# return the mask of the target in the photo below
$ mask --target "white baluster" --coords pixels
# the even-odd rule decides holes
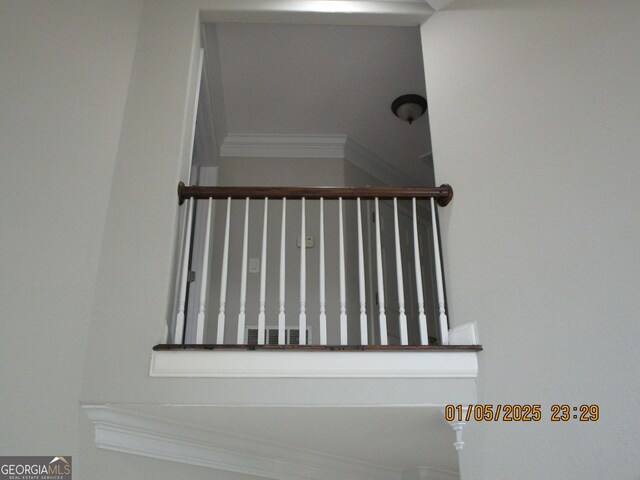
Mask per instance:
[[[193,197],[188,200],[188,205],[186,229],[186,234],[183,252],[179,299],[179,306],[175,324],[174,339],[174,344],[181,344],[183,340],[186,300],[186,293],[188,281],[189,265],[189,260],[191,244],[191,238],[193,211],[193,206],[196,200]]]
[[[260,285],[259,310],[258,321],[258,344],[263,345],[265,344],[265,319],[266,297],[266,269],[267,247],[268,210],[268,198],[265,197],[264,204],[263,226],[262,247]]]
[[[366,292],[365,279],[364,258],[363,235],[362,223],[361,204],[361,199],[357,198],[357,213],[358,217],[357,221],[358,229],[358,254],[359,276],[359,292],[360,314],[361,345],[368,345],[368,330],[366,310]]]
[[[238,318],[237,345],[245,343],[245,319],[246,297],[247,271],[248,241],[249,211],[249,197],[246,198],[245,207],[244,229],[243,238],[242,261],[240,301],[240,308]]]
[[[319,296],[320,312],[319,316],[320,334],[320,345],[327,345],[326,307],[325,284],[325,255],[324,232],[324,211],[323,198],[320,198],[320,227],[319,250]]]
[[[414,253],[414,257],[416,281],[417,300],[418,304],[420,336],[421,345],[428,345],[428,335],[426,317],[424,307],[422,276],[420,255],[417,222],[416,198],[412,198],[413,214],[413,233]]]
[[[299,345],[306,345],[306,266],[306,244],[305,207],[305,198],[302,198],[301,205],[301,242],[300,249],[301,247],[300,260],[300,304],[299,327]]]
[[[278,345],[285,345],[285,287],[286,283],[285,258],[286,221],[286,198],[283,198],[282,202],[282,216],[281,235],[280,256],[279,301],[278,332]]]
[[[344,250],[343,212],[342,198],[339,198],[339,266],[340,288],[340,345],[347,345],[348,340],[347,337],[347,326],[346,303],[345,259]]]
[[[398,213],[397,198],[394,198],[394,213],[395,235],[396,271],[399,307],[399,321],[401,344],[404,345],[408,345],[408,340],[407,321],[405,311],[405,303],[403,279],[403,275],[401,251]]]
[[[220,286],[220,302],[218,318],[216,344],[224,344],[225,316],[226,294],[227,289],[228,269],[229,232],[230,228],[230,213],[231,199],[230,196],[227,200],[227,206],[225,228],[225,235],[224,239],[221,277]]]
[[[437,223],[436,218],[436,206],[433,198],[431,198],[431,210],[433,238],[437,289],[439,312],[439,323],[441,339],[441,344],[446,346],[449,342],[448,324],[445,306],[444,292],[442,270],[439,244]]]
[[[208,269],[208,263],[210,244],[210,233],[211,225],[212,207],[213,199],[209,197],[205,237],[202,270],[202,275],[200,285],[200,294],[199,309],[196,326],[196,344],[202,344],[204,341],[205,308],[207,291]]]
[[[376,252],[377,274],[378,301],[379,305],[379,317],[380,339],[380,345],[388,345],[387,327],[386,322],[384,287],[384,277],[382,261],[382,249],[380,231],[380,224],[379,203],[378,198],[375,198],[375,213],[376,235]]]

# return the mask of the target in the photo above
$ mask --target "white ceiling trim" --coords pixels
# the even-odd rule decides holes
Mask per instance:
[[[396,186],[404,186],[415,185],[415,181],[413,178],[397,168],[390,162],[377,155],[348,136],[343,155],[345,159],[373,176],[389,185]]]
[[[200,12],[201,20],[206,23],[227,22],[262,22],[312,24],[345,25],[420,26],[435,12],[427,1],[406,0],[374,0],[340,1],[308,0],[303,2],[292,0],[246,0],[242,2],[235,0],[216,0],[215,5]]]
[[[427,467],[418,467],[419,476],[420,480],[459,480],[460,478],[459,473],[444,470]]]
[[[225,138],[221,146],[221,157],[253,157],[276,158],[344,158],[344,147],[347,140],[347,135],[317,135],[311,134],[307,135],[255,134],[233,134],[229,133]]]
[[[235,134],[229,133],[225,138],[221,146],[220,157],[227,157],[294,158],[318,158],[329,159],[340,158],[346,160],[387,184],[395,186],[406,186],[416,184],[412,178],[389,162],[368,149],[364,146],[345,134],[320,135],[316,134],[301,135],[295,134]]]
[[[402,475],[402,480],[459,480],[460,478],[459,473],[446,470],[432,468],[430,467],[418,467],[416,468],[403,470]]]
[[[171,461],[279,480],[325,480],[329,478],[337,480],[401,480],[403,470],[381,466],[286,445],[236,435],[225,432],[126,411],[109,405],[82,405],[83,409],[94,425],[96,443],[99,448]]]
[[[454,2],[456,0],[426,0],[426,3],[434,9],[432,10],[438,11],[448,6]]]

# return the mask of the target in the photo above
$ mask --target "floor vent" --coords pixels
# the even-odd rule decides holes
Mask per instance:
[[[289,327],[285,327],[285,344],[290,345],[299,345],[299,328]],[[265,341],[267,345],[278,345],[278,327],[265,327]],[[258,345],[258,326],[250,326],[246,328],[247,345]],[[311,328],[307,327],[307,333],[306,344],[311,346]]]

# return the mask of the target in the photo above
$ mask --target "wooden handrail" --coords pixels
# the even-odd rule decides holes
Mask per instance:
[[[483,345],[436,345],[432,344],[428,345],[279,345],[267,344],[263,345],[247,344],[158,344],[153,347],[153,351],[206,350],[270,350],[305,351],[309,352],[314,351],[411,351],[432,351],[449,352],[472,351],[483,351]]]
[[[441,207],[449,204],[453,197],[453,190],[450,185],[444,184],[439,187],[300,187],[243,187],[189,186],[180,181],[178,188],[179,205],[183,203],[186,198],[205,199],[224,199],[228,198],[237,199],[262,199],[266,198],[273,199],[299,199],[303,198],[310,199],[336,199],[340,198],[347,199],[357,199],[368,200],[372,199],[415,198],[420,199],[433,198]]]

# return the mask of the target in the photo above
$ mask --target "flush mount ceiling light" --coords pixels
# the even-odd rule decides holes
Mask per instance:
[[[424,114],[427,108],[427,102],[425,98],[419,95],[413,94],[406,94],[408,95],[403,95],[395,99],[392,103],[391,108],[393,113],[402,120],[406,121],[410,124]]]

